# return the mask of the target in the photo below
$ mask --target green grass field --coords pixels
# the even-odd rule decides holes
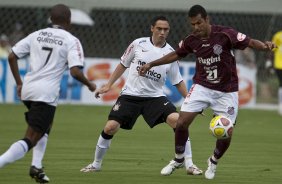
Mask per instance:
[[[53,129],[50,136],[44,163],[46,173],[54,184],[83,184],[94,183],[113,184],[117,183],[126,184],[200,184],[205,183],[214,184],[241,184],[245,183],[252,184],[281,183],[282,179],[282,118],[274,111],[252,110],[240,109],[232,144],[228,151],[219,163],[215,180],[207,180],[202,176],[187,176],[184,169],[178,169],[170,176],[160,176],[160,170],[174,157],[174,139],[173,132],[167,125],[163,124],[151,129],[144,123],[143,118],[139,118],[133,130],[129,131],[121,130],[115,136],[112,142],[111,148],[104,159],[102,171],[97,173],[81,173],[79,170],[91,162],[98,137],[105,123],[110,107],[67,105],[60,105],[57,110]],[[15,141],[23,137],[26,127],[23,114],[26,108],[22,105],[1,105],[0,106],[0,155]],[[198,116],[190,129],[194,163],[204,170],[207,168],[206,161],[213,151],[215,140],[209,133],[208,128],[211,112],[207,111],[207,116]],[[33,183],[28,174],[31,158],[31,151],[21,160],[0,169],[0,184],[24,184]]]

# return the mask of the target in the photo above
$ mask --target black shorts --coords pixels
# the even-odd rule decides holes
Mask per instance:
[[[48,104],[43,102],[27,101],[23,101],[23,102],[28,109],[28,112],[25,112],[25,118],[29,126],[36,130],[37,131],[44,133],[48,133],[48,132],[53,121],[56,109],[56,107],[54,106],[48,105]]]
[[[123,95],[118,98],[109,115],[107,120],[115,120],[121,124],[121,128],[131,130],[134,125],[137,119],[141,114],[148,125],[152,128],[158,124],[162,123],[166,121],[168,115],[172,113],[177,112],[175,107],[165,96],[159,97],[138,97]]]

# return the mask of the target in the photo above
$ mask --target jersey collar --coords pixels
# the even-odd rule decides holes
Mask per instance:
[[[50,23],[49,27],[59,29],[63,29],[63,27],[59,25],[51,24]]]
[[[150,41],[152,44],[153,46],[154,44],[152,40],[152,37],[150,37]],[[161,48],[164,48],[166,46],[166,42],[165,42]]]

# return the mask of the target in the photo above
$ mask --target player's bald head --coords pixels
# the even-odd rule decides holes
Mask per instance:
[[[66,24],[70,23],[71,13],[70,8],[63,4],[58,4],[54,6],[51,9],[50,14],[50,18],[53,24],[59,24],[57,25]]]

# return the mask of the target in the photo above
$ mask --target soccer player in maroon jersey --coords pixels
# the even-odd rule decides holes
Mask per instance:
[[[189,135],[189,127],[195,117],[208,107],[212,109],[215,115],[222,115],[229,118],[234,125],[238,111],[238,79],[236,67],[236,63],[232,49],[244,49],[250,47],[258,50],[271,51],[276,45],[269,41],[263,42],[249,37],[244,34],[237,31],[230,27],[226,27],[217,25],[211,25],[205,8],[199,5],[195,5],[190,8],[188,15],[190,23],[193,31],[182,42],[177,50],[168,54],[161,58],[146,64],[140,68],[139,73],[142,76],[151,68],[158,65],[167,64],[180,59],[192,53],[196,56],[196,71],[193,80],[194,83],[181,107],[180,114],[177,124],[175,135],[175,157],[168,165],[163,168],[162,172],[172,172],[182,164],[184,160],[183,155],[185,148],[185,143]],[[206,179],[214,179],[217,164],[219,160],[227,150],[231,142],[231,138],[225,139],[218,139],[213,153],[208,160],[208,167],[205,173]]]

